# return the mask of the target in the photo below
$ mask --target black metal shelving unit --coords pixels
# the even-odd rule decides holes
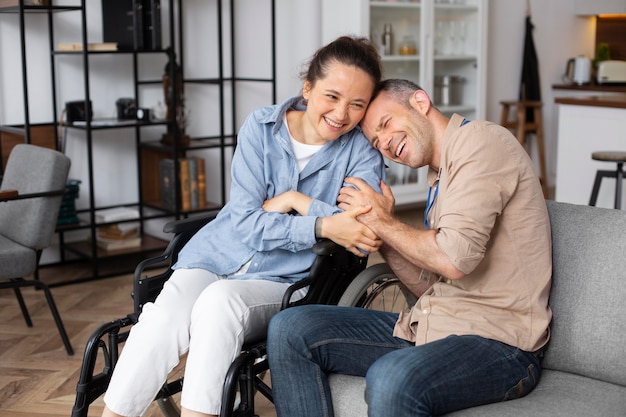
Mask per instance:
[[[81,223],[59,226],[57,230],[60,262],[44,266],[52,267],[71,262],[87,262],[92,270],[84,276],[50,284],[62,285],[112,276],[131,271],[135,267],[111,271],[108,267],[123,257],[130,255],[144,255],[160,251],[166,246],[167,242],[146,234],[144,230],[144,221],[162,218],[183,218],[198,212],[220,208],[226,203],[226,177],[229,173],[226,161],[226,153],[234,151],[237,141],[237,131],[240,121],[235,116],[239,84],[244,82],[267,83],[271,84],[271,94],[267,104],[276,103],[276,71],[275,0],[267,0],[271,10],[271,75],[266,78],[238,77],[235,59],[235,52],[237,28],[236,9],[237,0],[214,0],[217,10],[216,27],[218,75],[206,78],[189,78],[185,76],[184,58],[185,52],[200,54],[204,51],[185,51],[184,32],[184,0],[167,0],[168,16],[162,21],[169,26],[169,45],[163,49],[146,51],[92,51],[88,49],[87,8],[95,6],[83,0],[77,5],[65,6],[59,1],[51,0],[44,6],[24,6],[24,0],[19,0],[17,5],[0,8],[0,13],[14,13],[19,20],[21,48],[22,80],[24,99],[24,121],[22,126],[8,126],[0,124],[0,131],[22,136],[25,143],[31,143],[33,126],[30,121],[30,108],[27,72],[26,33],[28,29],[28,15],[34,13],[47,15],[52,91],[53,138],[51,142],[55,148],[60,149],[63,141],[59,134],[59,128],[75,130],[84,136],[86,145],[87,178],[79,178],[89,187],[89,207],[77,210]],[[173,144],[165,145],[160,141],[142,140],[142,129],[148,127],[174,125],[174,120],[154,123],[140,121],[107,126],[93,125],[89,119],[82,125],[71,124],[59,121],[57,79],[55,60],[68,56],[75,56],[81,60],[80,65],[84,75],[84,101],[89,104],[91,97],[90,73],[90,57],[102,54],[130,54],[135,99],[139,99],[141,87],[162,84],[162,80],[143,80],[138,76],[139,58],[142,54],[163,54],[168,62],[174,62],[174,56],[179,62],[182,76],[183,92],[197,85],[212,85],[219,89],[219,133],[212,136],[191,137],[188,145],[182,146],[175,136]],[[107,225],[96,221],[96,210],[117,207],[97,205],[95,199],[93,134],[99,131],[112,129],[133,129],[137,152],[138,195],[135,204],[123,204],[138,208],[139,218],[127,221],[139,221],[142,240],[141,247],[116,251],[105,251],[94,244],[98,226]],[[190,211],[181,211],[180,198],[174,211],[162,207],[159,201],[145,199],[145,174],[142,169],[144,162],[144,152],[153,152],[175,160],[175,167],[178,174],[178,158],[194,151],[214,148],[219,149],[220,179],[220,195],[217,201],[207,203],[204,208]],[[79,13],[82,51],[60,51],[55,49],[55,17],[56,13]],[[77,230],[87,230],[90,237],[88,241],[66,242],[65,234]],[[230,71],[226,74],[225,43],[229,46],[230,60]],[[226,34],[222,22],[224,15],[228,15],[230,32]],[[175,86],[177,74],[170,65],[170,79]],[[232,125],[226,127],[226,119],[229,112]],[[176,190],[180,197],[180,181],[177,181]],[[174,103],[180,100],[174,88]],[[227,88],[231,106],[226,106]],[[147,174],[158,176],[158,171]]]

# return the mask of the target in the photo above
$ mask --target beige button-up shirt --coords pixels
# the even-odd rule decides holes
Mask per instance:
[[[444,338],[450,335],[476,335],[500,341],[527,351],[535,351],[544,346],[549,338],[549,324],[552,316],[548,301],[551,279],[551,237],[548,213],[538,178],[529,156],[513,135],[499,125],[483,121],[475,121],[462,125],[464,118],[455,114],[446,129],[439,172],[429,172],[429,186],[438,187],[437,196],[428,217],[430,227],[438,230],[437,243],[453,264],[467,275],[459,280],[449,280],[442,276],[419,300],[411,311],[400,315],[394,335],[414,342],[418,345]]]

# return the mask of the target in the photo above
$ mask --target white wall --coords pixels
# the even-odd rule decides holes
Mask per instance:
[[[557,114],[552,85],[561,83],[561,77],[565,71],[566,62],[568,58],[581,54],[593,57],[595,38],[595,18],[574,16],[574,0],[530,0],[530,10],[534,27],[533,36],[540,68],[542,100],[544,104],[543,112],[547,170],[549,178],[548,184],[553,186],[556,170]],[[501,107],[499,101],[516,99],[520,84],[527,4],[525,0],[490,0],[489,21],[489,30],[487,100],[487,118],[499,123]],[[532,154],[536,156],[536,148],[532,147]]]
[[[548,170],[550,177],[549,183],[554,184],[556,153],[556,109],[553,103],[554,96],[550,85],[560,82],[567,58],[580,54],[592,55],[593,51],[595,24],[594,19],[574,16],[574,0],[530,0],[533,21],[535,25],[534,38],[537,49],[542,81]],[[525,0],[491,0],[489,14],[489,57],[487,95],[487,118],[497,122],[500,116],[499,100],[516,99],[521,70],[526,4]],[[298,93],[301,87],[299,74],[309,57],[321,44],[320,16],[321,0],[276,0],[277,18],[277,93],[279,101]],[[0,15],[0,123],[18,123],[22,115],[18,60],[15,17]],[[29,29],[29,62],[44,62],[29,67],[31,95],[36,94],[32,111],[34,121],[46,120],[49,116],[49,93],[47,55],[47,43],[45,33],[45,20],[41,18],[40,30]],[[120,65],[108,65],[102,61],[97,67],[104,78],[117,81],[102,82],[94,87],[93,100],[102,100],[101,114],[110,114],[114,100],[130,88],[124,80],[128,80],[127,67]],[[266,16],[267,2],[252,0],[239,0],[238,4],[244,9],[244,16]],[[97,1],[89,0],[88,5],[92,41],[99,41],[99,7],[90,7]],[[77,94],[81,87],[80,81],[66,74],[61,77],[67,91],[61,101]],[[248,34],[253,37],[267,28],[261,23],[249,25]],[[185,0],[188,5],[204,3],[204,0]],[[131,169],[121,177],[130,178],[135,174]],[[195,112],[192,117],[205,117]],[[154,67],[161,71],[161,63]],[[186,50],[188,56],[194,52]]]

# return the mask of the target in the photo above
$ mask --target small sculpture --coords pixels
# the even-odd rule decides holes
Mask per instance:
[[[173,145],[176,139],[179,146],[189,146],[190,137],[185,132],[188,122],[188,114],[185,108],[185,102],[183,88],[183,78],[181,68],[176,62],[176,57],[173,53],[171,59],[165,66],[163,77],[162,76],[164,97],[167,109],[166,114],[166,120],[176,122],[168,124],[167,131],[163,136],[161,142],[166,145]],[[174,73],[175,84],[172,79],[172,65],[174,65]],[[176,97],[176,103],[173,102]]]

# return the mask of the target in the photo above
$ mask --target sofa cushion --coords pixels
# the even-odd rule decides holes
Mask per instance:
[[[551,417],[557,416],[570,417],[586,417],[591,416],[614,417],[624,417],[626,413],[626,388],[617,385],[559,371],[545,370],[541,376],[540,384],[528,395],[520,399],[481,406],[446,414],[447,417]],[[330,378],[332,396],[335,417],[367,417],[367,408],[364,398],[365,378],[332,374]]]
[[[606,417],[622,417],[626,415],[626,388],[616,385],[581,376],[558,371],[544,370],[541,376],[540,382],[534,390],[526,396],[519,399],[476,407],[447,414],[446,417],[520,417],[524,416],[533,417],[552,417],[556,416],[573,417],[599,416]]]
[[[331,374],[329,377],[333,407],[334,417],[367,417],[367,406],[364,395],[365,391],[365,378],[339,374]]]
[[[545,369],[564,371],[626,386],[626,211],[606,209],[548,201],[553,240],[553,281],[549,303],[553,311],[553,319],[551,325],[551,339],[546,349],[543,365]]]

